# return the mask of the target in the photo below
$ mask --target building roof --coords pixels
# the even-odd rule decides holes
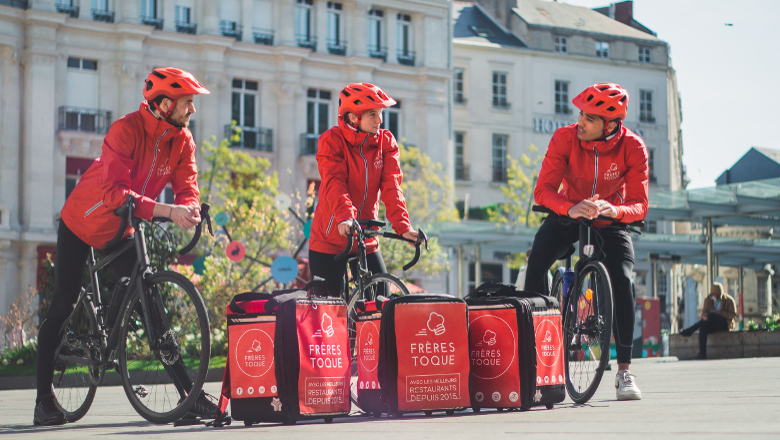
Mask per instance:
[[[464,42],[477,45],[509,47],[527,47],[518,37],[511,33],[507,32],[482,10],[480,6],[473,3],[461,2],[456,2],[453,2],[453,18],[455,22],[453,28],[453,37],[456,42]]]
[[[716,180],[716,185],[722,185],[754,181],[780,177],[780,150],[767,148],[751,147],[734,165],[723,172]]]
[[[645,40],[661,41],[654,36],[622,23],[591,9],[558,2],[539,0],[519,0],[513,11],[529,25],[570,29],[580,31],[612,35]]]

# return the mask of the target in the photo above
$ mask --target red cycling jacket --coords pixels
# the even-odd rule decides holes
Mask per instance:
[[[312,223],[310,250],[328,254],[338,254],[347,246],[347,238],[339,234],[337,224],[350,219],[377,219],[380,194],[386,209],[387,217],[396,233],[402,234],[413,230],[409,220],[401,187],[402,175],[399,158],[399,151],[395,138],[388,130],[380,129],[377,134],[360,133],[340,119],[339,124],[320,135],[316,157],[321,178],[318,203]],[[375,252],[378,247],[377,239],[373,238],[366,241],[368,254]],[[351,252],[356,250],[356,242]]]
[[[94,248],[103,249],[106,243],[114,237],[120,226],[121,219],[112,212],[124,203],[128,194],[135,196],[135,217],[151,220],[156,198],[163,192],[167,183],[171,182],[177,205],[199,205],[199,195],[195,154],[196,147],[189,129],[178,128],[154,116],[145,100],[137,112],[130,113],[112,124],[103,144],[101,157],[96,160],[84,174],[66,201],[60,216],[74,234]],[[128,227],[125,237],[133,233],[132,228]]]
[[[534,194],[536,203],[545,206],[560,215],[566,215],[571,207],[583,200],[598,194],[600,199],[606,200],[616,207],[618,214],[616,219],[626,223],[643,220],[647,214],[648,202],[648,153],[643,141],[639,136],[621,125],[617,133],[604,140],[596,141],[580,141],[577,137],[577,123],[556,130],[551,140],[543,161]]]

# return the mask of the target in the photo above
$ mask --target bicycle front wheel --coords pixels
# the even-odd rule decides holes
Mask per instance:
[[[590,262],[580,271],[576,285],[569,294],[564,314],[564,350],[566,373],[566,388],[573,401],[581,404],[587,402],[593,395],[597,389],[610,356],[610,341],[612,325],[612,290],[609,276],[603,264],[599,262]]]
[[[387,274],[380,273],[371,276],[364,287],[362,296],[355,288],[351,294],[348,306],[348,323],[352,370],[352,375],[350,385],[350,399],[356,406],[362,410],[358,396],[358,362],[361,362],[358,358],[357,343],[356,320],[358,311],[356,308],[357,301],[361,299],[370,300],[376,299],[377,295],[383,293],[387,296],[392,295],[409,295],[409,289],[402,280],[391,274]]]
[[[149,317],[145,316],[140,291],[136,290],[123,317],[122,340],[119,349],[119,368],[125,392],[135,410],[148,421],[159,424],[172,422],[184,416],[200,395],[208,369],[210,353],[210,333],[207,312],[202,298],[194,285],[185,277],[178,273],[166,271],[153,274],[144,280],[143,294],[147,299]]]
[[[62,342],[55,356],[53,384],[54,393],[57,403],[63,411],[68,422],[74,422],[82,418],[88,411],[93,401],[97,387],[96,381],[99,367],[94,365],[92,358],[99,359],[101,354],[100,336],[94,306],[83,298],[76,305],[75,309],[66,323],[62,333],[63,337]]]

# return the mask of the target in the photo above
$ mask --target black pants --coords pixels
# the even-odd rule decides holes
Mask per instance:
[[[614,310],[613,317],[613,332],[616,344],[617,358],[618,363],[630,363],[633,340],[633,334],[635,317],[634,312],[635,300],[631,280],[634,263],[634,252],[631,237],[627,231],[609,228],[602,228],[597,230],[603,241],[601,248],[605,255],[601,260],[607,269],[612,285]],[[552,218],[548,218],[540,228],[535,237],[527,268],[525,290],[536,292],[545,292],[545,284],[546,273],[555,261],[564,258],[573,251],[573,245],[580,239],[580,223],[565,225]],[[597,238],[592,234],[591,243],[595,245],[597,255],[599,248]]]
[[[686,329],[689,333],[693,333],[697,328],[699,331],[699,336],[700,356],[706,357],[706,347],[708,334],[717,332],[728,331],[729,329],[727,320],[721,315],[714,313],[708,313],[706,320],[702,319],[688,329]]]
[[[75,308],[82,286],[82,278],[89,254],[90,246],[85,243],[70,230],[62,219],[59,224],[56,251],[56,256],[53,297],[40,328],[38,338],[37,369],[37,395],[38,399],[45,395],[51,394],[54,369],[54,356],[62,337],[60,333],[67,319]],[[135,250],[131,248],[109,264],[119,278],[130,276],[137,257]]]
[[[317,252],[309,250],[309,263],[312,276],[318,276],[326,280],[327,296],[336,297],[344,297],[343,293],[346,281],[347,269],[346,259],[340,262],[335,261],[335,255]],[[386,273],[386,267],[381,253],[378,249],[376,252],[367,255],[366,259],[368,270],[373,274],[382,273]],[[378,286],[377,295],[385,295],[385,285]],[[356,271],[356,260],[351,265],[351,269],[354,277]],[[317,293],[322,295],[321,291]]]

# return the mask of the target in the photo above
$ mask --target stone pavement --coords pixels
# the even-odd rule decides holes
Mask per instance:
[[[320,440],[374,439],[494,439],[498,438],[527,439],[601,439],[652,438],[729,439],[740,438],[777,440],[780,436],[780,358],[766,358],[696,361],[677,361],[674,357],[658,360],[635,360],[632,370],[643,393],[642,401],[616,402],[614,387],[614,372],[607,372],[594,398],[586,405],[574,405],[568,400],[551,410],[540,408],[525,412],[499,412],[484,410],[478,414],[467,411],[454,415],[406,416],[399,419],[353,417],[335,420],[331,425],[319,421],[287,426],[266,424],[245,427],[241,421],[223,428],[161,426],[149,424],[133,411],[120,386],[99,388],[90,412],[80,422],[59,427],[38,428],[31,425],[35,390],[0,391],[0,436],[4,440],[18,439],[33,440],[84,438],[128,438],[137,439],[170,438],[235,440],[265,438]],[[219,383],[207,383],[207,391],[217,395]]]

